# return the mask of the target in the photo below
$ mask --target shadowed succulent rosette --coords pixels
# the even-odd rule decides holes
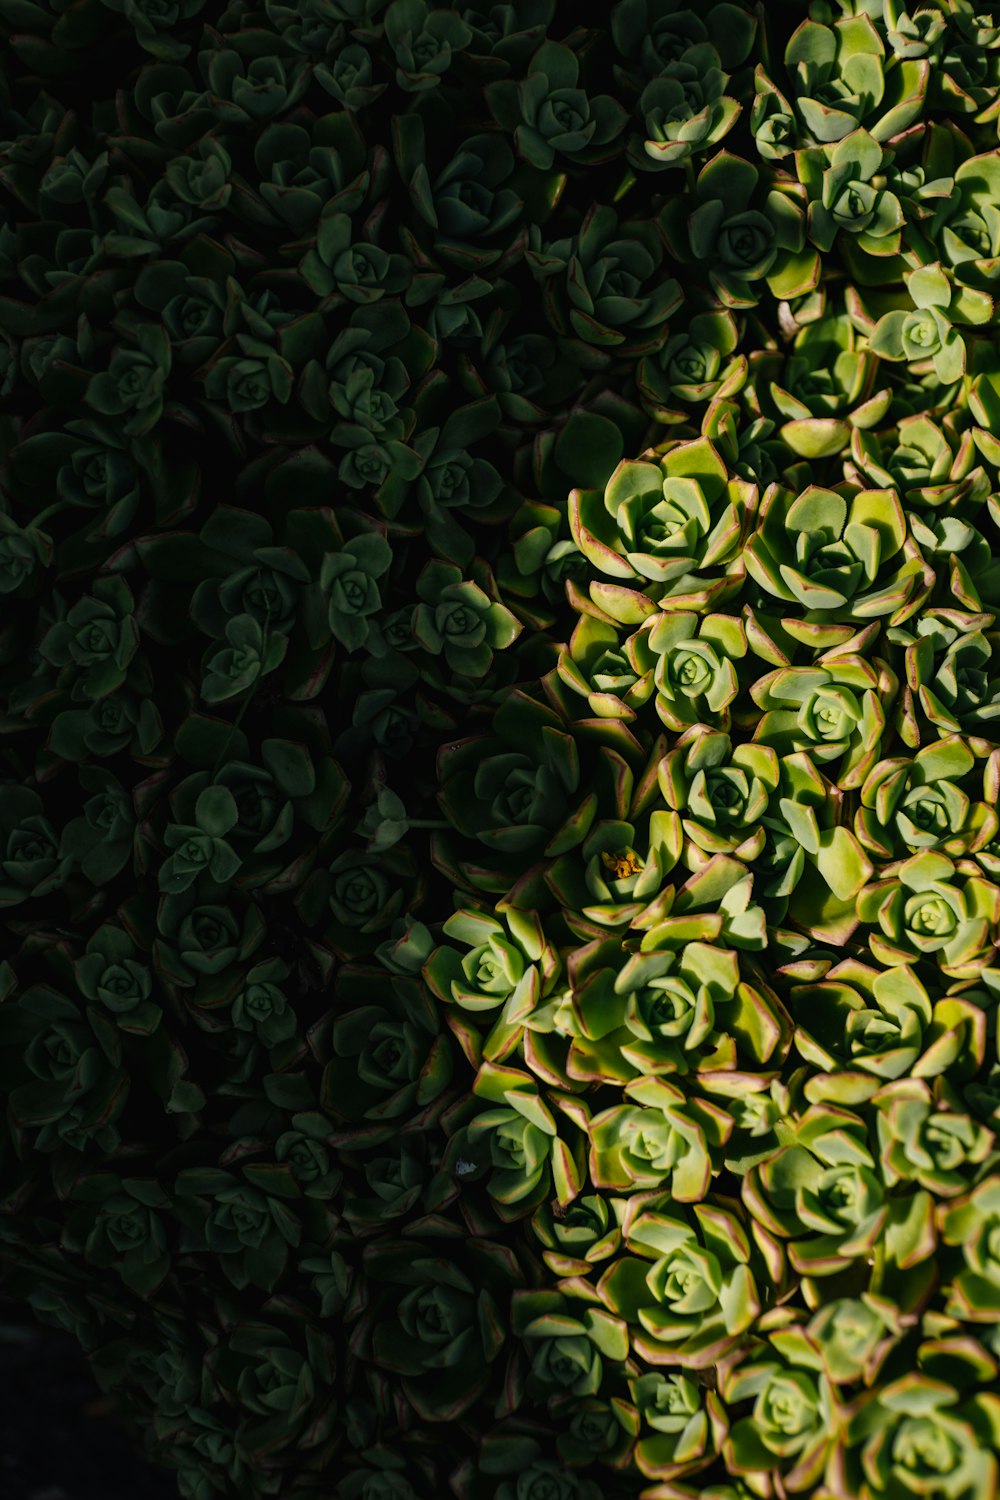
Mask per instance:
[[[601,1307],[575,1303],[557,1291],[522,1291],[514,1294],[511,1305],[512,1332],[524,1342],[531,1365],[526,1388],[534,1399],[547,1403],[550,1407],[575,1405],[570,1398],[592,1396],[601,1389],[604,1370],[602,1355],[610,1362],[621,1363],[627,1356],[629,1344],[628,1331],[623,1320]]]
[[[943,1246],[953,1247],[952,1256],[957,1265],[948,1285],[948,1313],[966,1322],[991,1325],[995,1323],[1000,1295],[1000,1182],[992,1173],[968,1192],[942,1206],[940,1212],[940,1233]]]
[[[937,1492],[959,1500],[972,1500],[973,1495],[991,1493],[997,1484],[996,1434],[1000,1420],[1000,1406],[990,1384],[996,1373],[995,1361],[970,1339],[967,1346],[929,1345],[921,1367],[892,1381],[865,1401],[847,1424],[845,1450],[835,1470],[865,1500],[879,1500],[890,1495],[911,1496]]]
[[[492,1367],[502,1353],[507,1338],[506,1317],[510,1292],[523,1282],[523,1274],[511,1249],[482,1239],[466,1248],[461,1261],[437,1253],[433,1239],[429,1242],[383,1239],[366,1247],[364,1265],[372,1283],[380,1287],[351,1334],[353,1355],[398,1378],[408,1403],[425,1422],[446,1423],[470,1408],[489,1383]]]
[[[768,171],[722,148],[700,170],[692,192],[669,198],[659,218],[672,255],[682,264],[703,267],[715,296],[726,308],[741,309],[754,308],[767,292],[780,299],[807,294],[817,283],[820,269],[818,253],[805,245],[805,193],[792,179],[772,179]]]
[[[723,139],[733,127],[741,112],[740,102],[726,93],[729,77],[721,67],[719,54],[710,43],[696,43],[670,62],[644,88],[637,106],[641,121],[640,132],[630,144],[629,161],[636,169],[678,167],[705,153]]]

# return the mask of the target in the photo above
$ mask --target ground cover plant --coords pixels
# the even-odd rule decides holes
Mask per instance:
[[[0,1282],[43,1321],[73,1333],[185,1500],[626,1500],[990,1500],[1000,1491],[1000,1077],[996,1017],[1000,980],[1000,348],[1000,21],[966,0],[754,4],[624,0],[592,19],[560,0],[448,5],[386,0],[0,0],[0,374],[0,922]]]

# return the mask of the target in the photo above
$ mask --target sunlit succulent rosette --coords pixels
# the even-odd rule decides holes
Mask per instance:
[[[820,981],[792,987],[786,1000],[795,1024],[794,1045],[800,1056],[821,1073],[809,1086],[810,1096],[848,1104],[871,1099],[885,1082],[897,1079],[931,1079],[943,1075],[956,1082],[975,1076],[982,1064],[986,1043],[986,1011],[960,993],[932,997],[913,967],[903,965],[877,970],[849,956],[828,970]]]
[[[863,1119],[842,1108],[826,1104],[812,1104],[776,1154],[750,1169],[743,1181],[742,1198],[751,1215],[771,1234],[786,1242],[791,1266],[802,1276],[823,1278],[847,1269],[853,1261],[867,1261],[885,1235],[890,1210]]]
[[[937,574],[932,602],[977,612],[1000,602],[1000,571],[994,554],[993,539],[996,526],[996,502],[990,494],[993,481],[982,463],[981,447],[986,447],[991,470],[997,454],[970,429],[958,434],[953,413],[948,413],[939,424],[925,416],[904,417],[891,439],[898,445],[885,459],[875,434],[857,434],[847,471],[873,483],[891,483],[897,486],[909,513],[910,532],[926,563]]]
[[[862,320],[871,350],[881,359],[895,362],[906,361],[912,374],[922,375],[932,372],[945,386],[957,381],[966,373],[968,350],[964,328],[989,324],[995,311],[990,294],[956,284],[939,262],[906,273],[906,298],[904,304],[892,306],[876,321],[867,317]]]
[[[828,254],[840,234],[852,237],[857,256],[890,257],[899,255],[904,214],[898,198],[884,182],[885,149],[865,129],[855,130],[827,148],[804,149],[796,154],[796,173],[810,195],[806,232],[820,251]]]
[[[875,356],[866,349],[848,313],[829,310],[817,319],[804,323],[796,332],[789,352],[784,356],[766,348],[749,354],[750,377],[741,394],[752,412],[772,417],[780,423],[779,434],[793,454],[810,459],[832,457],[845,449],[857,430],[865,432],[882,421],[890,406],[891,393]]]
[[[632,1196],[623,1226],[625,1254],[619,1255],[602,1273],[597,1289],[606,1306],[629,1325],[633,1350],[640,1360],[657,1367],[680,1366],[685,1373],[717,1365],[751,1327],[768,1301],[767,1285],[781,1286],[784,1276],[784,1262],[777,1242],[752,1222],[744,1220],[733,1200],[712,1198],[687,1209],[673,1206],[664,1194],[646,1193]]]
[[[890,757],[876,764],[860,789],[860,805],[855,816],[855,832],[866,849],[879,860],[889,861],[932,849],[954,858],[985,850],[998,834],[996,807],[985,801],[974,801],[968,793],[987,790],[973,773],[977,761],[966,743],[959,735],[949,735],[921,747],[912,757]]]
[[[898,1078],[882,1087],[873,1099],[883,1175],[888,1188],[901,1183],[915,1183],[938,1199],[950,1199],[968,1190],[994,1146],[994,1133],[962,1110],[960,1099],[946,1078],[937,1078],[932,1087],[922,1078]]]
[[[780,1329],[755,1346],[744,1362],[725,1366],[720,1389],[732,1422],[723,1452],[730,1474],[746,1474],[757,1489],[772,1476],[791,1494],[808,1492],[819,1483],[839,1437],[842,1418],[840,1405],[817,1342],[806,1330],[794,1324]],[[737,1417],[735,1410],[747,1412]]]
[[[850,654],[839,656],[836,647],[820,656],[812,666],[780,667],[758,679],[750,688],[752,699],[763,712],[753,738],[766,745],[772,745],[780,756],[803,751],[845,791],[859,787],[879,756],[885,733],[885,706],[891,703],[896,691],[896,679],[885,663],[876,657],[871,662]]]
[[[810,137],[823,145],[839,142],[863,125],[878,142],[887,141],[917,121],[923,112],[931,65],[924,58],[886,57],[886,48],[872,17],[865,13],[852,14],[853,6],[843,18],[830,25],[809,19],[802,22],[785,46],[784,63],[791,82],[795,109]]]
[[[937,1492],[954,1500],[973,1500],[973,1496],[990,1495],[997,1485],[996,1435],[1000,1432],[1000,1403],[991,1387],[997,1363],[972,1340],[942,1341],[918,1351],[919,1368],[904,1374],[873,1392],[850,1417],[845,1428],[845,1442],[831,1469],[831,1480],[840,1487],[847,1486],[863,1500],[886,1500],[890,1496],[909,1497]]]
[[[572,1037],[565,1065],[569,1077],[591,1082],[626,1082],[638,1076],[666,1076],[737,1067],[739,1062],[760,1065],[787,1048],[787,1026],[779,1002],[742,976],[737,953],[699,940],[684,941],[705,924],[692,917],[678,920],[674,943],[661,933],[662,949],[646,953],[633,952],[622,962],[621,944],[614,939],[596,940],[576,950],[568,962],[572,991],[571,1009],[565,1023]]]
[[[589,1176],[594,1186],[619,1190],[663,1189],[668,1191],[676,1201],[684,1203],[700,1202],[708,1192],[714,1168],[732,1128],[731,1116],[704,1097],[688,1093],[663,1078],[638,1078],[624,1086],[624,1102],[600,1111],[587,1122],[590,1141]]]
[[[760,823],[760,845],[752,859],[756,892],[773,927],[788,919],[820,940],[842,943],[856,926],[854,899],[874,871],[870,861],[853,834],[842,823],[843,793],[819,772],[807,752],[793,752],[775,760],[776,785],[769,793],[768,804]],[[760,752],[768,747],[756,745],[750,748]]]
[[[457,1102],[443,1119],[450,1140],[444,1166],[464,1182],[475,1184],[482,1180],[493,1211],[504,1223],[527,1217],[553,1196],[563,1210],[579,1196],[586,1180],[586,1106],[562,1090],[539,1086],[538,1080],[524,1069],[485,1061],[479,1066],[471,1096]]]
[[[966,524],[978,524],[981,503],[991,490],[991,481],[970,429],[959,426],[963,419],[956,409],[943,413],[938,420],[925,412],[904,416],[888,431],[859,430],[851,434],[850,458],[845,458],[845,476],[864,487],[895,488],[909,516],[910,526],[923,547],[933,549],[926,537],[929,530],[941,548],[951,536],[962,537],[954,528],[953,517]]]
[[[741,113],[740,102],[728,94],[729,75],[722,69],[718,52],[710,43],[695,43],[677,58],[672,60],[644,87],[636,108],[638,129],[629,141],[628,160],[636,170],[679,167],[706,153],[729,133]]]
[[[615,623],[603,620],[592,614],[580,614],[569,642],[561,648],[557,669],[562,682],[585,701],[590,713],[598,717],[634,722],[640,710],[653,696],[655,688],[653,667],[640,670],[639,652],[640,636],[633,634],[623,639],[623,629]]]
[[[938,1211],[940,1236],[943,1247],[949,1247],[951,1274],[944,1277],[947,1288],[946,1312],[964,1323],[995,1325],[1000,1308],[1000,1179],[993,1173],[977,1184],[972,1190],[941,1205]]]
[[[663,244],[654,221],[647,219],[620,219],[613,207],[595,203],[588,211],[577,234],[559,240],[544,240],[536,226],[531,226],[526,262],[542,286],[543,304],[552,327],[559,336],[572,339],[585,360],[592,365],[595,350],[607,358],[607,351],[634,358],[661,347],[667,336],[669,316],[680,306],[683,294],[677,280],[662,275]]]
[[[589,1276],[620,1249],[621,1227],[629,1202],[627,1198],[591,1193],[581,1193],[568,1207],[543,1203],[531,1218],[531,1229],[542,1246],[541,1255],[546,1267],[556,1276]]]
[[[637,662],[647,671],[652,664],[655,688],[654,707],[667,729],[679,732],[699,722],[724,730],[730,728],[731,708],[739,693],[740,681],[736,665],[748,655],[744,621],[733,615],[713,613],[699,617],[695,612],[670,610],[651,618],[638,634],[634,650]]]
[[[764,910],[755,900],[753,875],[744,864],[726,854],[717,854],[680,884],[675,882],[667,885],[659,896],[633,920],[633,926],[642,932],[640,952],[649,953],[668,949],[692,940],[714,943],[721,941],[742,952],[759,952],[767,946],[767,930]]]
[[[837,1385],[850,1384],[861,1381],[869,1388],[875,1384],[887,1360],[901,1339],[916,1320],[913,1314],[903,1313],[891,1298],[864,1292],[859,1296],[838,1298],[822,1303],[808,1323],[806,1331],[818,1346],[829,1378]]]
[[[640,1472],[647,1478],[669,1482],[701,1473],[719,1453],[727,1430],[726,1416],[718,1395],[684,1373],[655,1371],[631,1377],[629,1381],[629,1403],[618,1397],[616,1411],[636,1439],[631,1458]],[[681,1493],[672,1487],[672,1494]]]
[[[467,1014],[478,1029],[486,1030],[482,1055],[494,1062],[508,1057],[521,1041],[525,1019],[558,985],[562,965],[559,954],[546,937],[537,913],[506,905],[497,907],[497,917],[478,910],[460,909],[443,923],[443,936],[466,947],[463,954],[449,943],[438,946],[421,971],[434,994],[447,1005]]]
[[[603,497],[595,490],[574,490],[570,497],[570,521],[576,545],[601,573],[614,579],[656,586],[648,592],[655,601],[669,600],[678,607],[710,608],[735,594],[742,580],[741,548],[755,507],[756,487],[730,475],[711,443],[698,439],[669,446],[654,462],[624,460],[606,485]],[[600,605],[600,587],[591,597]]]
[[[636,813],[631,821],[622,817],[595,820],[580,845],[554,861],[545,871],[545,882],[561,907],[572,930],[583,921],[582,935],[605,929],[628,928],[660,894],[680,855],[680,827],[675,815],[662,808],[646,808],[642,814]],[[627,778],[616,812],[628,811],[631,777]]]
[[[327,1014],[310,1032],[310,1043],[323,1067],[319,1097],[322,1107],[339,1120],[366,1131],[373,1141],[389,1139],[405,1124],[432,1119],[443,1108],[454,1067],[454,1046],[445,1029],[440,1007],[417,979],[404,975],[389,976],[373,967],[343,966],[336,980],[336,1010]]]
[[[399,1380],[402,1393],[421,1420],[436,1423],[451,1422],[474,1404],[496,1375],[507,1338],[506,1320],[511,1290],[523,1284],[524,1276],[512,1248],[481,1238],[466,1242],[458,1254],[454,1245],[446,1256],[433,1236],[428,1239],[379,1239],[366,1246],[363,1263],[371,1291],[369,1304],[351,1333],[351,1353]]]
[[[857,897],[858,920],[866,926],[868,943],[875,958],[887,967],[927,959],[952,979],[974,978],[991,960],[1000,911],[1000,889],[980,875],[967,875],[945,854],[926,849],[904,861],[891,876],[871,883]]]
[[[593,1396],[612,1383],[605,1376],[605,1362],[610,1369],[623,1364],[629,1353],[629,1334],[624,1320],[604,1307],[575,1300],[559,1291],[517,1291],[511,1301],[511,1325],[514,1335],[523,1342],[530,1365],[525,1388],[529,1398],[547,1406],[551,1414],[573,1410],[575,1399]]]
[[[890,640],[897,646],[901,681],[900,700],[896,710],[897,726],[904,743],[916,749],[926,739],[961,733],[979,754],[992,750],[992,723],[1000,714],[1000,676],[993,665],[998,639],[992,615],[941,608],[924,612],[919,619],[893,629]]]
[[[778,484],[766,491],[743,554],[749,576],[768,594],[775,596],[792,620],[782,620],[786,630],[822,648],[838,645],[839,626],[883,618],[891,626],[910,618],[929,594],[934,579],[909,536],[906,519],[895,490],[851,490],[847,485],[834,489],[812,485],[797,496]],[[835,627],[831,637],[823,629],[828,623]]]
[[[761,852],[766,838],[763,820],[779,782],[779,762],[771,747],[743,743],[734,746],[728,734],[697,724],[684,731],[658,765],[658,782],[667,806],[680,815],[685,838],[683,860],[692,870],[714,853],[728,853],[749,865]]]

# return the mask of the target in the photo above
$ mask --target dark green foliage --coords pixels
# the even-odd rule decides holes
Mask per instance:
[[[489,5],[411,1],[0,0],[0,1092],[0,1276],[43,1320],[72,1332],[189,1500],[626,1500],[995,1500],[1000,1489],[1000,1064],[999,1060],[1000,364],[994,287],[1000,277],[1000,26],[966,0],[814,0],[810,5],[619,0],[602,19],[555,0]]]

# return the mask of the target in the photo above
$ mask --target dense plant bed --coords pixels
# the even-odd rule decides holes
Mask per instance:
[[[3,0],[0,492],[0,1090],[0,1275],[6,1293],[72,1335],[186,1500],[625,1500],[786,1500],[990,1500],[998,1493],[1000,1315],[999,992],[1000,369],[993,288],[1000,276],[1000,24],[964,0],[753,5],[626,0],[591,18],[556,0],[437,6],[418,0],[203,4],[198,0]]]

